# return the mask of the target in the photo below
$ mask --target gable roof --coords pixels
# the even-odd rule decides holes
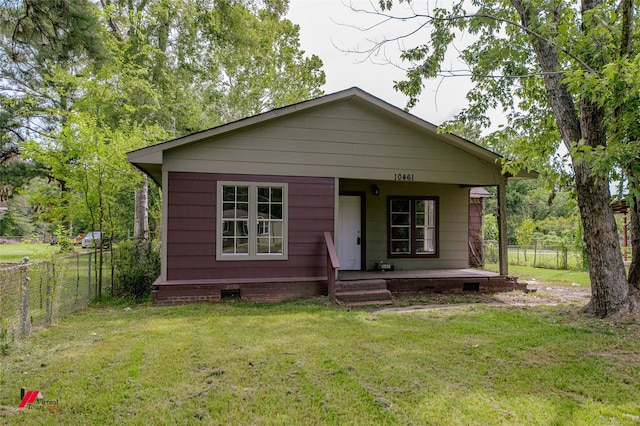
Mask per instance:
[[[501,161],[501,156],[479,145],[458,136],[448,133],[438,133],[437,126],[413,115],[374,96],[356,87],[353,87],[342,91],[276,109],[181,137],[127,153],[128,161],[153,178],[156,183],[161,184],[161,169],[163,161],[163,152],[185,147],[191,144],[257,125],[293,114],[347,100],[356,102],[385,114],[400,121],[403,125],[431,135],[437,135],[438,139],[479,159],[495,164]],[[537,178],[537,172],[520,172],[517,176],[507,176],[511,178]]]

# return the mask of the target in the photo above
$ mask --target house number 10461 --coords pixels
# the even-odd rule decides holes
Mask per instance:
[[[414,180],[414,176],[413,174],[397,173],[395,174],[394,175],[394,180],[399,181],[412,181]]]

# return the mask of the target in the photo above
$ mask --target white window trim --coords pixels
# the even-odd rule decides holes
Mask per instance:
[[[216,219],[216,261],[274,260],[288,260],[288,184],[279,182],[232,181],[217,181],[217,188]],[[249,189],[249,210],[248,214],[249,226],[248,224],[249,232],[248,238],[249,242],[249,254],[223,253],[223,246],[222,242],[223,236],[223,186],[247,186]],[[258,229],[257,188],[266,186],[273,187],[279,187],[283,189],[282,230],[282,253],[257,253]]]

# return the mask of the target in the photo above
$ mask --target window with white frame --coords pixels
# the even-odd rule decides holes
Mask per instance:
[[[437,198],[429,197],[389,197],[389,224],[388,228],[389,238],[389,257],[434,257],[438,255],[437,226]]]
[[[287,258],[287,191],[288,187],[286,183],[228,182],[218,182],[217,223],[217,260],[277,259],[283,260]]]

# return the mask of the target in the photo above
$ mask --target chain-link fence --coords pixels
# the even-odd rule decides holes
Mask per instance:
[[[508,263],[512,265],[538,267],[538,268],[557,269],[565,270],[570,269],[576,269],[580,270],[584,269],[583,258],[581,254],[571,250],[566,246],[549,245],[536,242],[535,244],[529,246],[513,245],[508,245]],[[485,241],[485,263],[498,263],[498,241]]]
[[[102,255],[102,280],[100,280],[100,254],[93,252],[73,255],[35,263],[24,263],[0,269],[0,331],[6,338],[17,338],[27,334],[34,327],[50,324],[67,315],[87,306],[100,289],[102,294],[108,294],[112,286],[113,278],[112,255],[111,251],[104,251]]]

